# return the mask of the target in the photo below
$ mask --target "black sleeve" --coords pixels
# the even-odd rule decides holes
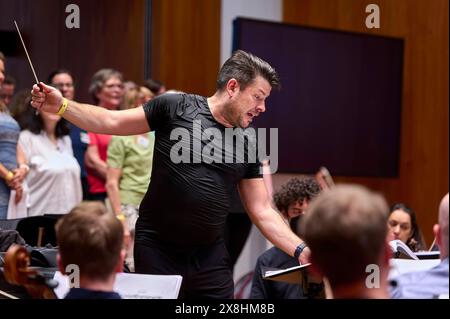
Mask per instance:
[[[246,172],[246,173],[243,178],[243,179],[262,178],[262,166],[260,162],[256,162],[258,163],[254,163],[248,164],[248,166]]]
[[[246,142],[246,155],[249,156],[249,154],[256,154],[256,158],[254,159],[257,161],[250,161],[250,157],[245,174],[243,177],[244,179],[261,178],[262,178],[262,162],[261,164],[259,153],[260,151],[258,147],[259,146],[258,141],[259,136],[258,138],[256,131],[255,130],[256,135],[251,134],[247,141]]]
[[[176,111],[179,106],[182,99],[182,94],[164,94],[153,99],[146,103],[143,107],[149,126],[152,131],[155,131],[160,129],[169,123],[175,117]]]

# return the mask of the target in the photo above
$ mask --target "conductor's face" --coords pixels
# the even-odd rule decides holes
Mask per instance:
[[[228,88],[231,95],[231,104],[229,110],[229,119],[235,128],[236,127],[244,128],[248,127],[255,117],[257,117],[260,113],[265,112],[265,100],[270,94],[271,90],[271,86],[267,80],[260,76],[257,76],[245,89],[241,90],[239,85],[236,81],[236,85]]]

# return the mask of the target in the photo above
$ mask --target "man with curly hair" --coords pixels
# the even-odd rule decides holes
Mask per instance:
[[[292,230],[297,233],[297,221],[306,210],[311,200],[318,195],[320,191],[320,187],[316,180],[312,178],[292,178],[273,196],[275,205],[278,210],[288,222],[290,225]]]
[[[252,299],[297,299],[306,298],[301,285],[285,283],[281,282],[264,280],[262,276],[265,268],[288,268],[298,266],[298,260],[288,255],[277,247],[273,247],[261,255],[258,259],[255,269],[250,297]],[[302,177],[300,178],[293,178],[283,185],[279,191],[275,193],[273,197],[275,205],[278,210],[284,218],[291,226],[295,232],[296,223],[292,222],[298,217],[304,214],[311,200],[318,195],[320,191],[320,187],[314,178]]]

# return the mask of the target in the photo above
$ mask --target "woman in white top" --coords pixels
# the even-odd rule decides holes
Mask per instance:
[[[29,190],[29,202],[28,215],[33,216],[47,214],[66,214],[82,200],[82,191],[80,177],[80,167],[73,154],[68,127],[65,120],[57,115],[44,112],[36,113],[30,106],[22,115],[19,121],[23,130],[19,137],[19,144],[23,149],[30,170],[26,179]]]

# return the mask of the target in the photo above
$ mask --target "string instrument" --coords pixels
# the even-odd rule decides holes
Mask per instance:
[[[326,190],[331,188],[334,187],[335,184],[330,173],[326,167],[321,167],[317,173],[316,173],[315,177],[320,186],[322,190]]]
[[[13,244],[8,250],[4,258],[4,277],[8,283],[15,285],[23,286],[31,297],[35,299],[55,299],[57,298],[53,290],[58,284],[53,279],[46,278],[35,269],[30,268],[30,257],[29,253],[25,247],[19,245]]]

